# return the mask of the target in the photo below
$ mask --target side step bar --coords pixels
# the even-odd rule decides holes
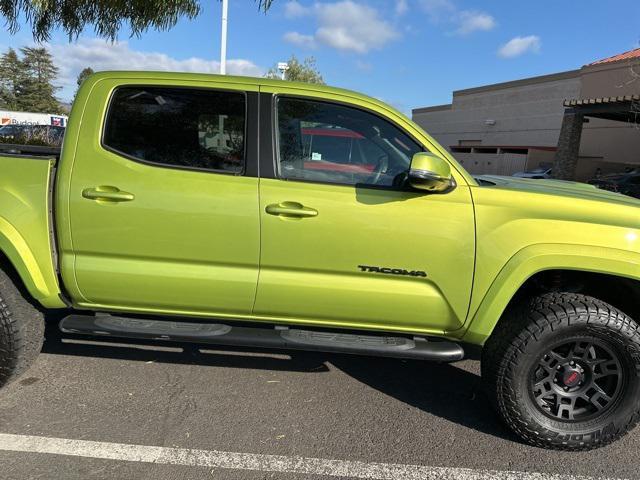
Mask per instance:
[[[441,362],[450,362],[462,359],[465,353],[460,345],[447,341],[430,341],[423,337],[398,337],[367,334],[341,333],[283,327],[255,327],[199,322],[185,322],[165,320],[132,318],[105,314],[88,315],[72,314],[61,320],[59,327],[63,333],[122,338],[172,341],[177,342],[303,350],[426,360]]]

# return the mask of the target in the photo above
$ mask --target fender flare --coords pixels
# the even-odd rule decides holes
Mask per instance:
[[[27,290],[33,298],[46,307],[55,308],[59,308],[64,306],[62,300],[58,298],[58,292],[52,289],[46,279],[42,269],[39,265],[33,252],[24,238],[13,225],[0,216],[0,250],[7,258],[18,274]]]
[[[510,301],[523,284],[533,275],[546,270],[569,270],[599,273],[640,280],[640,253],[625,250],[596,246],[565,244],[534,244],[517,251],[503,267],[492,283],[475,313],[465,328],[456,332],[462,340],[471,343],[481,345],[488,339]]]

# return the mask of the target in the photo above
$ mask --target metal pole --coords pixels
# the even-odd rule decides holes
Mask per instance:
[[[277,67],[280,73],[282,81],[286,79],[286,72],[289,68],[289,66],[287,62],[278,62]]]
[[[222,17],[221,40],[220,67],[220,74],[225,75],[226,73],[226,60],[227,38],[227,28],[228,6],[228,0],[222,0]]]

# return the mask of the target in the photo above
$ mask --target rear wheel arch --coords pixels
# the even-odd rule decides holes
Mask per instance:
[[[45,273],[41,267],[43,259],[38,260],[36,255],[22,235],[10,223],[0,216],[0,268],[7,266],[16,273],[22,287],[24,287],[30,296],[43,306],[49,308],[62,308],[66,306],[59,297],[60,292],[53,266],[49,272]],[[53,261],[49,250],[47,261]]]
[[[20,239],[12,238],[0,231],[0,269],[5,269],[14,273],[20,280],[21,285],[29,292],[30,296],[37,299],[47,295],[48,290],[43,276],[35,261],[35,257],[25,244],[21,245]]]

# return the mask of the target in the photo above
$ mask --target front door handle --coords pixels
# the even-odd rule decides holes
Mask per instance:
[[[281,203],[268,205],[265,209],[266,213],[273,215],[276,215],[284,217],[315,217],[318,215],[318,211],[312,208],[307,207],[297,202],[290,202],[286,201]]]
[[[133,201],[135,198],[134,194],[128,192],[122,191],[116,187],[110,186],[100,186],[92,188],[87,188],[82,191],[82,195],[84,198],[98,201],[115,202]]]

